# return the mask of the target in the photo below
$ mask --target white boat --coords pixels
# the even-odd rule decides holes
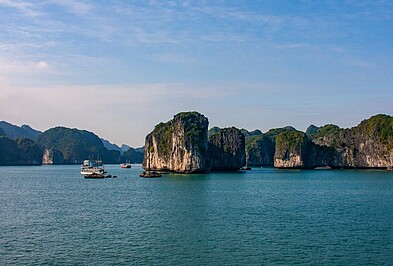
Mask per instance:
[[[107,173],[104,168],[103,163],[101,160],[84,160],[82,165],[81,166],[81,171],[80,173],[86,178],[105,178],[105,174]]]
[[[120,167],[123,168],[131,168],[131,163],[129,161],[125,161],[127,162],[125,163],[120,164]]]

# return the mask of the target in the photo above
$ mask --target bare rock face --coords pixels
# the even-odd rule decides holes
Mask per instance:
[[[249,137],[246,141],[246,157],[247,165],[252,166],[274,166],[275,141],[268,137],[264,135],[260,135],[256,136]]]
[[[173,119],[165,123],[158,124],[152,132],[146,136],[145,145],[145,151],[144,160],[142,166],[145,170],[166,170],[183,173],[189,173],[204,172],[208,170],[206,163],[207,149],[208,149],[207,142],[208,118],[196,112],[185,112],[175,115]]]
[[[55,149],[45,149],[42,158],[42,164],[49,165],[56,164],[60,164],[64,163],[64,159],[63,155],[59,150]]]
[[[228,128],[220,129],[217,134],[212,134],[209,138],[208,159],[211,171],[231,171],[238,170],[246,164],[245,143],[245,137],[239,129],[233,128]]]
[[[304,168],[306,165],[305,159],[307,143],[307,139],[306,135],[302,132],[298,131],[284,131],[279,134],[276,139],[276,143],[274,159],[274,166],[278,168]]]

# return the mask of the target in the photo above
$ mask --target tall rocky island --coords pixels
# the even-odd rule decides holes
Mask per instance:
[[[142,166],[146,171],[157,170],[172,171],[182,173],[201,173],[213,170],[237,170],[245,165],[245,142],[243,134],[235,128],[218,130],[218,133],[208,138],[208,119],[200,113],[194,112],[183,112],[174,116],[173,119],[165,123],[158,124],[152,132],[146,136],[145,143],[145,154]]]
[[[204,116],[196,112],[189,112],[187,113],[180,113],[174,116],[174,118],[166,123],[160,123],[155,128],[146,138],[145,143],[145,154],[143,164],[143,168],[147,170],[165,170],[186,173],[204,172],[208,170],[206,165],[207,145],[207,140],[208,119]]]

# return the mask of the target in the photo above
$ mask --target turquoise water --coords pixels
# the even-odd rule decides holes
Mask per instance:
[[[0,265],[30,264],[130,265],[134,264],[161,265],[193,265],[306,264],[319,265],[323,264],[358,265],[370,264],[391,265],[393,261],[393,172],[360,170],[305,171],[297,170],[279,170],[271,168],[255,168],[251,171],[235,173],[218,173],[203,175],[167,175],[163,178],[145,179],[138,176],[141,171],[140,166],[133,165],[133,169],[122,169],[116,165],[106,167],[110,174],[118,175],[117,179],[87,180],[80,176],[78,166],[0,167]]]

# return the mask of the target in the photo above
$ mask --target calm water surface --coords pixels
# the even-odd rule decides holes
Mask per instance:
[[[234,173],[219,173],[203,175],[169,175],[156,179],[145,179],[138,177],[141,167],[134,164],[132,169],[121,169],[116,165],[106,167],[109,173],[117,175],[117,179],[87,180],[80,176],[78,166],[0,167],[0,265],[36,264],[127,265],[137,264],[160,265],[213,265],[286,264],[393,265],[393,172],[382,171],[350,170],[319,171],[281,170],[270,168],[255,168],[251,171]]]

